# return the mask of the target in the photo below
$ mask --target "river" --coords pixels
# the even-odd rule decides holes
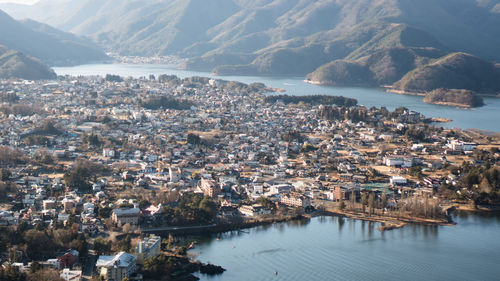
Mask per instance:
[[[384,232],[375,229],[381,224],[336,217],[319,217],[306,221],[297,221],[258,227],[238,232],[222,233],[218,241],[215,235],[198,237],[200,242],[190,253],[199,253],[198,260],[223,266],[227,271],[220,275],[211,277],[199,273],[201,280],[219,281],[232,280],[244,281],[267,280],[305,280],[309,281],[338,280],[478,280],[500,280],[500,213],[481,214],[460,212],[454,215],[456,226],[432,226],[410,225],[403,228]]]
[[[176,69],[168,65],[134,64],[90,64],[70,67],[54,67],[55,72],[59,75],[98,75],[115,74],[126,77],[146,77],[150,75],[171,74],[176,75],[182,78],[196,76],[212,77],[221,79],[238,81],[246,83],[260,82],[272,87],[285,89],[289,95],[309,95],[313,94],[340,95],[357,99],[361,105],[378,107],[385,106],[391,110],[398,107],[403,106],[421,113],[428,117],[435,117],[450,118],[452,122],[439,125],[445,127],[453,127],[467,129],[472,128],[500,132],[500,98],[484,98],[485,106],[477,109],[464,109],[424,103],[422,97],[402,95],[388,93],[378,88],[340,87],[319,86],[303,82],[303,77],[267,77],[245,76],[214,76],[204,72],[189,71]]]

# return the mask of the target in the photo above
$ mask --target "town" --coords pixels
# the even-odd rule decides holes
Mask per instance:
[[[134,78],[109,76],[60,76],[57,81],[0,80],[0,176],[0,280],[143,280],[197,280],[191,273],[220,274],[224,270],[216,265],[198,263],[186,253],[196,243],[179,238],[186,234],[214,233],[320,215],[337,215],[383,223],[387,230],[409,223],[450,224],[449,210],[455,208],[487,208],[500,202],[500,142],[497,136],[471,131],[445,128],[418,113],[407,109],[368,108],[358,105],[356,100],[340,97],[278,95],[261,83],[248,84],[200,77],[182,78],[168,75]]]

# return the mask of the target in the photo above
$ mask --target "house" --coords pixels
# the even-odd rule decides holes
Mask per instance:
[[[99,274],[104,280],[111,281],[120,281],[127,277],[130,277],[136,270],[136,264],[137,256],[123,252],[121,252],[113,256],[100,256],[96,264],[97,270]]]
[[[59,260],[60,268],[70,268],[78,261],[79,257],[79,252],[75,250],[71,250],[57,257],[58,262]]]
[[[135,249],[135,253],[137,256],[137,263],[139,264],[143,264],[145,260],[160,255],[161,251],[161,237],[154,235],[150,235],[152,236],[147,237],[140,241],[138,243]]]
[[[128,223],[132,225],[137,225],[139,222],[140,213],[140,209],[138,208],[120,208],[118,209],[114,209],[112,214],[112,218],[113,222],[118,223],[119,221],[122,225]]]

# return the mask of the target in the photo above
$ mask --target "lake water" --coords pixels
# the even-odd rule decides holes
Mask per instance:
[[[277,224],[240,231],[221,234],[221,239],[216,241],[216,235],[201,237],[201,242],[190,252],[199,253],[198,260],[223,266],[228,270],[221,275],[211,277],[200,274],[201,280],[219,281],[232,280],[244,281],[267,280],[305,280],[309,281],[342,280],[500,280],[500,214],[485,214],[459,213],[453,218],[458,224],[454,226],[424,226],[412,225],[399,229],[383,232],[375,230],[381,224],[334,217],[318,217],[305,222],[293,222]]]
[[[170,65],[130,64],[91,64],[71,67],[54,67],[55,72],[59,75],[97,75],[116,74],[121,76],[146,77],[150,75],[171,74],[176,75],[182,78],[194,76],[214,77],[220,79],[240,81],[245,83],[260,82],[275,88],[283,88],[291,95],[309,95],[313,94],[340,95],[357,99],[361,105],[378,107],[385,106],[391,110],[397,107],[403,106],[421,113],[428,117],[440,117],[452,119],[453,122],[440,125],[446,127],[456,127],[466,129],[472,128],[500,132],[500,99],[494,98],[484,98],[486,106],[475,109],[461,109],[452,107],[429,104],[423,102],[422,97],[401,95],[389,93],[377,88],[335,87],[313,85],[303,82],[303,77],[266,77],[244,76],[214,76],[204,72],[187,71],[175,69]]]

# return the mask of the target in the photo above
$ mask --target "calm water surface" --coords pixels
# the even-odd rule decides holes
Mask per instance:
[[[407,226],[401,229],[383,232],[375,230],[381,224],[334,217],[315,218],[307,222],[290,222],[236,232],[224,233],[218,241],[215,236],[200,237],[201,241],[192,252],[199,253],[198,260],[223,266],[227,271],[221,275],[213,277],[199,274],[201,280],[221,281],[226,280],[312,280],[482,280],[500,280],[500,214],[491,214],[483,215],[462,213],[455,216],[456,226]]]
[[[213,76],[208,73],[173,69],[170,65],[129,64],[91,64],[72,67],[55,67],[54,69],[58,75],[94,75],[117,74],[121,76],[146,77],[150,75],[173,74],[182,78],[194,76],[214,77],[222,79],[240,81],[245,83],[260,82],[272,87],[287,89],[287,94],[296,95],[307,95],[314,94],[337,95],[355,98],[363,105],[370,107],[374,106],[378,107],[385,106],[391,110],[397,107],[403,106],[422,113],[428,117],[440,117],[452,119],[453,122],[441,125],[446,127],[471,128],[500,132],[500,99],[492,98],[485,98],[486,106],[476,109],[462,109],[424,103],[421,96],[409,96],[387,93],[380,89],[374,88],[332,87],[313,85],[304,82],[302,77],[295,78],[240,76]]]

